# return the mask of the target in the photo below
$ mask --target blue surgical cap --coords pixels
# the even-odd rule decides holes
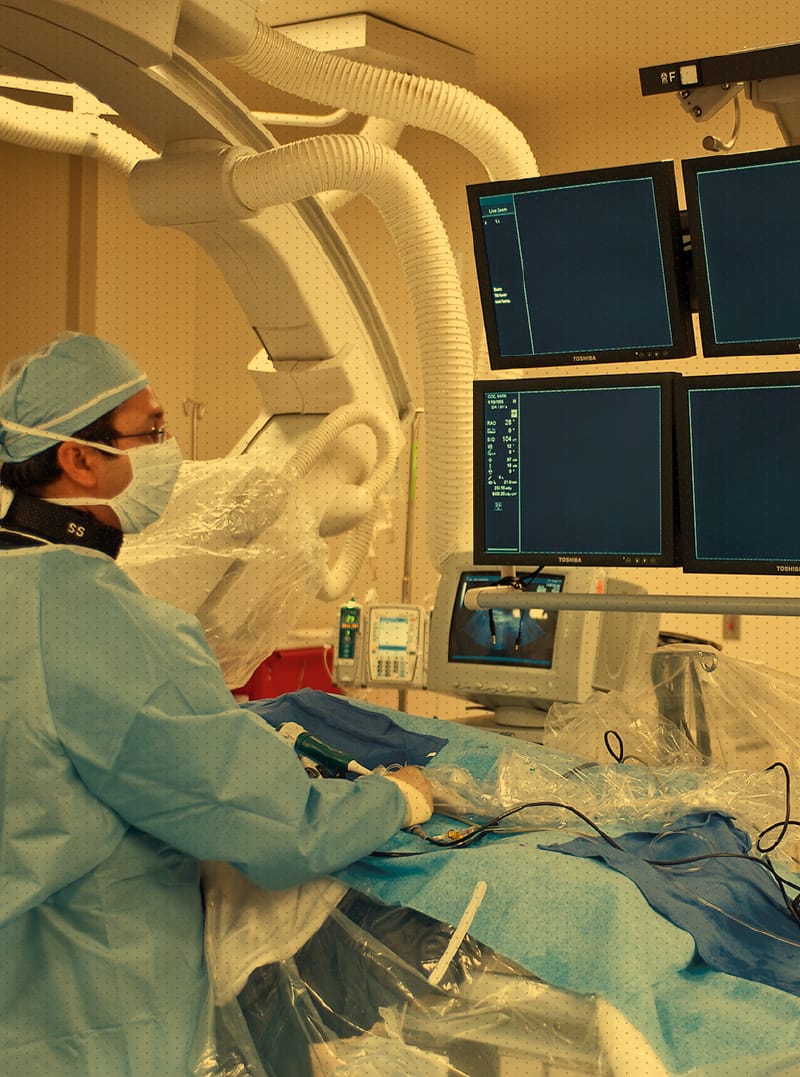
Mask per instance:
[[[66,334],[47,345],[42,351],[10,365],[12,369],[21,363],[23,367],[0,388],[0,463],[26,460],[51,447],[59,440],[16,429],[20,427],[67,436],[74,434],[143,389],[148,380],[127,355],[115,346],[94,336],[79,334]]]

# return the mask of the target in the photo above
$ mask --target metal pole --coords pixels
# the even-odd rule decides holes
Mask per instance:
[[[720,596],[674,596],[642,594],[578,594],[523,591],[513,588],[499,587],[495,588],[477,588],[467,592],[464,598],[464,606],[470,609],[602,610],[606,611],[712,614],[732,614],[774,616],[800,616],[800,598]]]
[[[416,517],[416,495],[418,456],[418,445],[419,429],[422,409],[417,409],[411,425],[407,501],[406,526],[401,602],[407,605],[411,600],[412,587],[411,583],[414,541],[414,529]],[[408,693],[406,689],[398,689],[398,711],[407,712]]]
[[[190,431],[190,459],[197,460],[198,444],[198,421],[204,417],[206,408],[202,402],[195,401],[191,399],[185,399],[183,403],[184,411],[185,415],[191,417]]]

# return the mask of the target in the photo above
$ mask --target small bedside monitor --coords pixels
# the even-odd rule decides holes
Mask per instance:
[[[430,624],[427,689],[461,697],[493,712],[498,725],[540,728],[551,703],[583,703],[594,691],[620,689],[649,669],[650,656],[657,643],[658,615],[592,610],[536,608],[535,595],[593,595],[612,593],[643,593],[644,588],[607,577],[603,569],[582,567],[544,567],[533,573],[516,572],[517,583],[530,608],[477,608],[468,596],[502,587],[509,568],[475,565],[469,552],[450,555],[444,562]]]

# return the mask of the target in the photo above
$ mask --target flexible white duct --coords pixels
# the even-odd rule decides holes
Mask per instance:
[[[364,425],[369,427],[376,439],[377,453],[376,466],[363,485],[373,498],[378,496],[393,474],[398,452],[398,439],[396,431],[383,415],[355,403],[339,408],[325,417],[296,450],[286,466],[288,482],[306,475],[340,435],[353,426]]]
[[[253,117],[266,127],[275,126],[324,127],[334,126],[352,114],[346,109],[339,109],[325,116],[298,114],[262,112],[252,112]],[[370,116],[365,119],[358,133],[365,137],[396,148],[402,133],[406,125],[400,121],[388,120]],[[354,196],[353,192],[332,191],[320,194],[319,202],[327,212],[334,212],[350,201]]]
[[[284,468],[284,480],[290,489],[310,473],[339,437],[350,428],[364,424],[372,431],[376,441],[376,461],[372,472],[360,486],[337,490],[337,496],[342,502],[341,509],[346,515],[351,505],[351,494],[357,495],[360,520],[348,534],[346,543],[332,566],[326,566],[316,598],[331,602],[348,592],[367,557],[380,511],[379,497],[394,473],[399,448],[397,431],[387,417],[359,404],[352,404],[337,409],[325,418],[296,450]]]
[[[365,425],[372,431],[376,441],[376,461],[372,471],[361,485],[337,490],[334,504],[326,508],[320,530],[322,534],[332,515],[346,520],[346,526],[350,527],[352,519],[361,518],[356,526],[349,532],[346,543],[333,566],[326,567],[317,597],[325,601],[337,599],[349,591],[367,556],[380,510],[379,497],[394,473],[399,449],[397,429],[387,417],[357,404],[340,408],[328,415],[298,448],[286,466],[285,477],[289,488],[309,473],[341,434],[351,427]]]
[[[289,202],[327,190],[344,189],[362,192],[377,206],[394,240],[413,302],[426,405],[428,448],[427,496],[429,512],[430,553],[436,567],[449,552],[470,546],[472,497],[471,383],[473,370],[472,345],[463,295],[448,237],[431,198],[419,176],[405,160],[389,148],[356,135],[322,135],[257,155],[237,157],[231,168],[231,182],[237,199],[252,209]]]
[[[367,117],[358,133],[362,136],[396,149],[401,135],[406,125],[400,121],[387,120],[376,117]],[[332,213],[349,203],[354,196],[354,192],[340,191],[331,191],[320,194],[320,203],[327,212]]]
[[[472,505],[471,385],[474,369],[461,285],[448,243],[444,262],[440,262],[436,246],[427,251],[428,242],[440,243],[445,236],[434,206],[428,197],[426,210],[420,201],[416,222],[393,205],[391,192],[379,207],[391,231],[403,233],[401,253],[414,303],[424,383],[429,468],[427,488],[430,552],[436,567],[451,550],[471,547]],[[480,160],[491,179],[538,175],[536,160],[522,133],[497,109],[465,89],[432,79],[377,68],[299,45],[259,20],[247,51],[229,61],[276,88],[334,107],[343,107],[359,114],[393,120],[439,133],[469,150]],[[437,307],[427,287],[435,279],[440,290]],[[376,193],[364,191],[377,205]]]
[[[496,108],[464,88],[433,79],[380,68],[326,53],[297,44],[259,19],[249,47],[244,53],[228,60],[252,76],[289,93],[335,107],[342,107],[361,115],[392,119],[442,134],[472,152],[483,164],[490,178],[513,178],[538,174],[536,160],[522,133]]]
[[[347,545],[333,566],[326,568],[322,582],[316,597],[322,601],[333,601],[347,593],[360,570],[366,562],[376,526],[381,510],[377,506],[363,519],[349,535]]]
[[[0,96],[0,139],[31,149],[87,156],[97,158],[117,171],[129,173],[138,161],[158,156],[146,144],[100,117],[28,105]]]

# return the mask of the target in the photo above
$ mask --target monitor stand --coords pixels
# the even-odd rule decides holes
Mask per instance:
[[[547,709],[543,708],[508,705],[502,705],[495,708],[493,715],[493,720],[498,732],[509,734],[519,738],[537,743],[543,743],[544,729]]]

